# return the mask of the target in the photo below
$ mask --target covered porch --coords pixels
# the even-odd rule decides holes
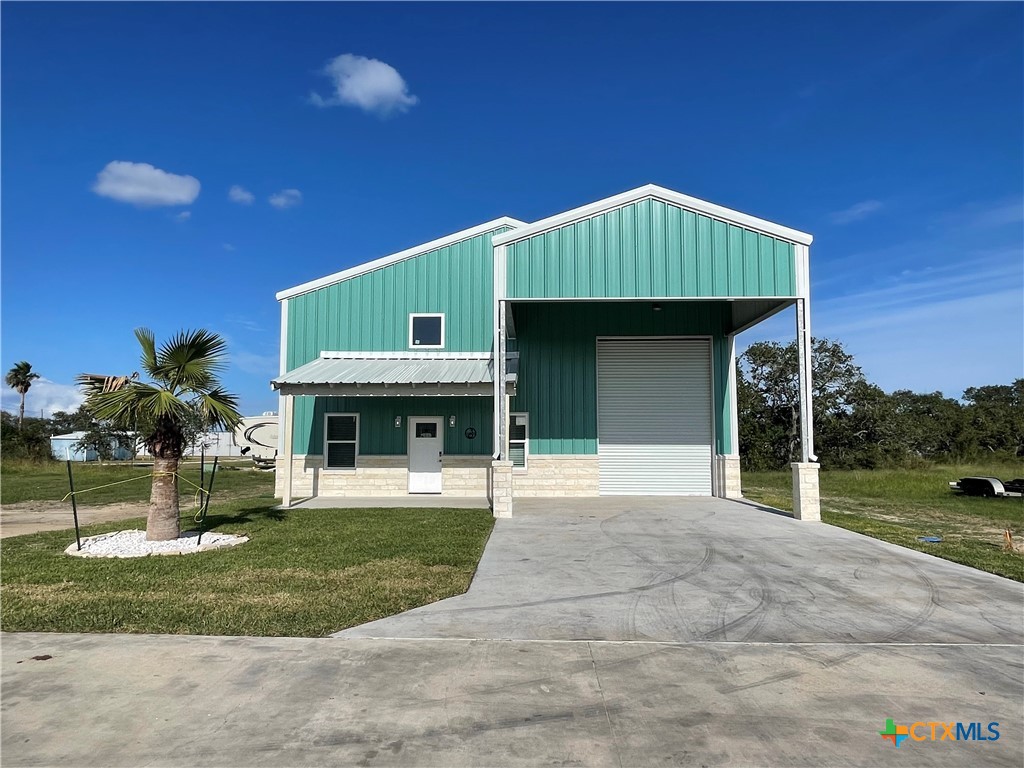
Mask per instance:
[[[492,401],[494,390],[493,359],[489,353],[404,353],[322,352],[318,358],[275,379],[271,385],[282,394],[282,449],[279,455],[277,491],[285,508],[302,499],[307,504],[337,506],[342,497],[346,506],[372,499],[394,506],[452,506],[456,500],[473,499],[473,506],[488,506],[491,494],[490,473],[493,452]],[[507,377],[506,386],[514,392],[514,372]]]

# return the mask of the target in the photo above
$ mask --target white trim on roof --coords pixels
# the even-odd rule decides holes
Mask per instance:
[[[502,226],[523,227],[526,223],[510,217],[504,216],[487,222],[405,250],[348,268],[339,272],[280,291],[275,296],[279,301],[313,291],[387,266],[488,232]]]
[[[79,441],[86,436],[86,431],[77,431],[61,435],[54,435],[49,438],[51,440],[74,440]]]
[[[492,356],[490,352],[432,352],[398,351],[385,352],[379,351],[321,351],[319,359],[373,360],[490,360]]]
[[[814,240],[811,235],[652,184],[641,187],[540,220],[511,232],[496,235],[492,239],[493,245],[504,245],[560,227],[572,222],[588,218],[648,198],[653,198],[742,227],[774,236],[797,244],[808,245]]]

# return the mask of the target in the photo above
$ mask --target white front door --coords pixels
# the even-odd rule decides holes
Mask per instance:
[[[441,417],[409,417],[409,493],[434,493],[438,494],[442,492],[442,475],[443,433]]]

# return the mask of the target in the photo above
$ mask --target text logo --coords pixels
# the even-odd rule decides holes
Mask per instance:
[[[898,749],[908,738],[912,741],[995,741],[999,739],[998,722],[990,722],[986,725],[980,722],[963,723],[957,722],[917,721],[908,726],[896,724],[892,718],[886,718],[884,729],[878,732],[882,739],[889,741]]]

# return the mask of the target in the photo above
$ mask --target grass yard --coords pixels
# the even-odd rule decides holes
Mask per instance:
[[[1015,538],[1024,538],[1024,501],[1020,498],[984,498],[956,495],[948,489],[947,483],[965,476],[980,475],[1009,479],[1024,475],[1020,465],[982,466],[942,466],[912,470],[823,471],[820,476],[823,521],[828,523],[1019,581],[1024,581],[1024,554],[1002,552],[1003,530],[1010,528]],[[790,472],[752,473],[743,473],[743,493],[748,499],[788,511],[792,510],[792,481]],[[934,544],[919,542],[918,536],[940,535],[944,541]]]
[[[78,494],[79,503],[85,505],[99,505],[119,502],[148,501],[151,489],[151,481],[140,479],[115,485],[108,484],[131,479],[149,477],[153,467],[133,467],[127,464],[107,464],[72,462],[76,491],[102,486],[106,487]],[[69,491],[66,463],[54,461],[45,463],[23,462],[4,462],[0,470],[0,504],[10,504],[29,501],[60,501]],[[250,460],[230,460],[220,463],[214,483],[214,498],[235,498],[273,491],[274,473],[254,471]],[[200,484],[199,459],[183,462],[181,473],[185,479],[196,485]],[[193,497],[197,489],[185,482],[178,482],[182,497]],[[208,485],[212,461],[208,459],[206,468]]]
[[[266,496],[216,504],[210,509],[209,526],[220,532],[250,535],[252,541],[234,548],[182,556],[154,556],[137,559],[85,559],[63,555],[63,549],[74,540],[73,531],[47,532],[9,538],[0,543],[4,579],[0,589],[0,621],[5,631],[102,632],[283,636],[320,636],[462,593],[468,588],[494,521],[487,510],[443,509],[274,510],[275,500]],[[145,527],[144,519],[88,526],[84,534]],[[183,530],[193,527],[189,518],[183,518]]]

